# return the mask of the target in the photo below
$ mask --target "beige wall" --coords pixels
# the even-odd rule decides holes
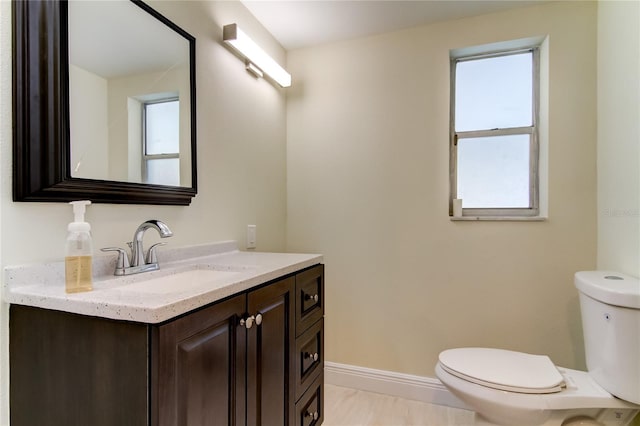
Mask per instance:
[[[288,66],[295,78],[287,100],[287,250],[323,252],[326,263],[326,360],[432,377],[438,353],[446,348],[465,346],[490,346],[548,355],[561,366],[584,368],[584,358],[577,293],[573,286],[573,273],[596,267],[596,2],[556,2],[535,7],[419,27],[397,32],[288,52]],[[543,35],[549,35],[549,109],[548,220],[544,222],[450,222],[448,212],[449,49]]]
[[[640,277],[640,62],[640,1],[601,1],[598,7],[598,214],[598,268],[623,272]]]
[[[197,38],[197,104],[199,187],[198,195],[189,207],[125,205],[93,205],[88,208],[87,219],[92,225],[95,247],[122,246],[130,240],[137,225],[146,219],[157,218],[166,222],[175,232],[169,243],[173,247],[231,239],[245,241],[246,224],[256,224],[258,228],[258,250],[281,251],[285,248],[285,222],[286,204],[285,93],[264,80],[256,80],[245,71],[243,62],[221,44],[222,26],[235,21],[283,63],[286,53],[239,2],[153,1],[152,5]],[[13,203],[11,192],[11,2],[0,1],[0,171],[2,175],[0,193],[0,247],[3,265],[60,260],[63,255],[66,226],[72,217],[70,207],[62,203]],[[0,424],[8,424],[8,309],[6,303],[0,303]],[[154,240],[149,233],[147,245]]]

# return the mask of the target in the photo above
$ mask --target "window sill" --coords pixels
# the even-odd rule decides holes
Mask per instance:
[[[536,216],[457,216],[455,217],[450,217],[450,221],[508,221],[531,222],[539,222],[546,221],[548,217]]]

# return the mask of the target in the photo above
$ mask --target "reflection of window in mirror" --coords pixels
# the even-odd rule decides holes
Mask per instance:
[[[143,177],[143,182],[163,185],[180,186],[179,129],[179,100],[174,98],[143,103],[143,126],[144,130],[142,163]]]

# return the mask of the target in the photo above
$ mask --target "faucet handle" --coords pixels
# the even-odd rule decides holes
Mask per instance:
[[[128,256],[124,249],[117,247],[107,247],[105,248],[101,248],[101,251],[106,252],[113,251],[118,252],[118,256],[116,262],[116,271],[120,269],[129,268],[130,264]]]
[[[168,243],[164,242],[160,242],[151,246],[148,251],[145,261],[146,264],[151,264],[158,263],[156,252],[156,248],[159,246],[165,245]]]

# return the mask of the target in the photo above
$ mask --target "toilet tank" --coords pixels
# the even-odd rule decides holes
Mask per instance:
[[[614,396],[633,403],[640,404],[640,279],[623,274],[604,271],[583,271],[575,274],[574,282],[579,292],[587,368],[590,375],[597,383]]]

